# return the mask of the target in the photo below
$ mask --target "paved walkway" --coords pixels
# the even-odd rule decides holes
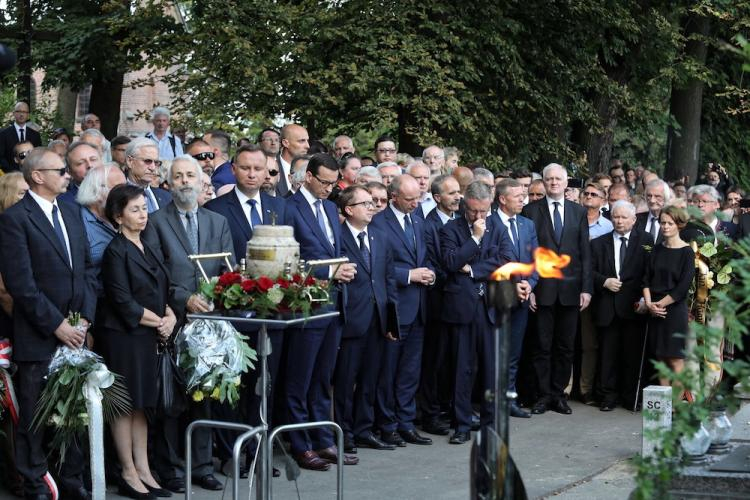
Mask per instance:
[[[573,416],[549,413],[528,419],[511,419],[511,451],[524,480],[529,498],[598,499],[626,499],[634,485],[631,468],[627,460],[640,450],[641,416],[622,409],[604,414],[597,409],[572,402]],[[410,446],[392,451],[359,450],[360,465],[345,467],[345,498],[360,500],[457,500],[469,497],[469,463],[470,445],[449,445],[446,438],[432,436],[436,442],[431,446]],[[335,499],[335,468],[328,472],[303,471],[296,483],[302,500]],[[295,483],[287,481],[282,470],[282,477],[274,480],[274,499],[289,500],[297,498]],[[194,499],[199,500],[218,500],[231,498],[231,483],[227,482],[226,491],[216,493],[194,488]],[[243,484],[241,498],[248,499],[247,480]],[[120,499],[112,489],[107,498]],[[225,476],[216,474],[223,481]]]

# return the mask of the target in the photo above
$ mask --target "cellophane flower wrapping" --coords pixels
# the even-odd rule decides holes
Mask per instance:
[[[187,390],[194,400],[199,402],[207,397],[235,405],[239,399],[239,391],[242,374],[254,367],[253,362],[257,360],[256,352],[247,344],[248,337],[241,335],[228,321],[198,319],[185,326],[179,334],[176,341],[177,362],[185,373]]]

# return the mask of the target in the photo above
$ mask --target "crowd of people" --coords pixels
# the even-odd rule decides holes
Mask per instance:
[[[689,294],[695,259],[690,240],[716,241],[715,232],[737,239],[750,232],[750,218],[740,206],[744,196],[719,165],[711,165],[704,179],[690,187],[686,179],[669,184],[644,167],[628,168],[616,160],[609,171],[584,180],[569,179],[566,167],[552,162],[539,173],[523,170],[494,173],[477,163],[462,164],[458,150],[429,145],[418,159],[399,152],[395,139],[383,135],[374,142],[371,157],[359,155],[350,136],[337,136],[330,146],[309,137],[305,128],[296,124],[264,129],[254,141],[243,137],[235,143],[225,131],[212,130],[188,140],[171,132],[169,111],[158,107],[152,112],[153,130],[142,137],[103,137],[95,114],[85,115],[78,140],[62,128],[55,131],[47,147],[28,125],[29,106],[21,102],[15,106],[14,123],[0,132],[0,257],[2,333],[11,339],[20,417],[5,452],[10,485],[27,498],[51,498],[52,475],[66,498],[89,498],[81,476],[86,461],[80,445],[71,442],[61,469],[48,465],[44,433],[31,424],[49,362],[58,346],[89,347],[102,356],[111,370],[123,376],[134,408],[111,423],[112,451],[107,456],[109,478],[118,481],[120,493],[133,498],[165,497],[183,491],[186,473],[201,487],[219,491],[214,459],[223,464],[231,456],[232,433],[199,430],[193,440],[192,471],[184,470],[183,432],[187,423],[200,417],[260,424],[255,371],[243,378],[243,396],[237,409],[208,401],[191,401],[184,415],[177,417],[155,413],[157,346],[173,337],[191,313],[209,312],[213,306],[199,291],[201,273],[187,255],[230,252],[232,265],[240,265],[256,225],[291,225],[303,260],[348,257],[346,265],[315,270],[317,278],[331,281],[331,299],[340,316],[271,333],[269,425],[334,419],[345,432],[344,450],[338,450],[330,429],[289,432],[289,451],[302,468],[325,472],[342,455],[343,464],[356,466],[358,447],[391,450],[409,445],[430,445],[440,435],[454,445],[470,441],[471,431],[493,422],[493,405],[482,396],[494,388],[495,309],[487,302],[487,281],[495,270],[507,262],[532,263],[539,246],[570,257],[561,280],[534,275],[513,277],[518,302],[511,313],[509,374],[510,392],[520,393],[510,406],[511,417],[526,418],[549,411],[571,415],[570,397],[607,411],[637,405],[641,388],[652,381],[651,360],[664,360],[675,373],[684,369]],[[203,264],[211,277],[226,271],[217,259]],[[82,329],[66,321],[70,312],[80,313]],[[686,205],[698,207],[701,218],[690,220]],[[247,474],[255,450],[249,446],[243,474]],[[243,329],[257,349],[257,330]]]

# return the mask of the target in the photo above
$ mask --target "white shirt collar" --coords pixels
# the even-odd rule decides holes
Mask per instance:
[[[235,186],[235,192],[240,202],[243,207],[246,205],[248,200],[252,199],[256,200],[256,206],[259,207],[261,206],[261,202],[260,191],[256,192],[252,198],[247,196],[240,190]]]
[[[628,232],[623,235],[618,234],[617,232],[613,230],[612,233],[615,243],[619,243],[620,241],[620,237],[624,237],[629,241],[630,239],[631,231]]]
[[[406,214],[402,212],[395,207],[392,202],[388,204],[390,208],[396,216],[399,221],[403,224],[403,221],[406,215]]]
[[[349,229],[354,238],[355,242],[359,243],[358,236],[361,232],[365,232],[366,236],[365,240],[367,241],[368,239],[369,234],[367,231],[367,226],[365,226],[365,228],[361,230],[356,229],[347,219],[345,222],[346,225]]]
[[[37,194],[31,190],[27,191],[40,207],[44,213],[50,217],[52,213],[53,206],[57,206],[57,200],[51,202]]]
[[[455,214],[454,213],[451,217],[443,212],[436,206],[434,210],[435,210],[443,225],[454,218]]]
[[[301,185],[299,190],[302,194],[308,203],[311,207],[314,207],[316,202],[318,201],[322,201],[323,200],[319,200],[303,185]]]

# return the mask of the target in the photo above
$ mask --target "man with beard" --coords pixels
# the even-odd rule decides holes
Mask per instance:
[[[203,172],[197,160],[189,155],[180,155],[172,162],[168,175],[173,201],[151,216],[143,239],[151,248],[160,250],[171,277],[171,292],[176,315],[184,323],[186,313],[205,313],[211,310],[210,304],[198,293],[201,277],[199,269],[188,257],[189,255],[233,252],[232,239],[227,221],[224,216],[198,206],[198,197],[202,189]],[[165,486],[175,492],[184,491],[184,470],[179,450],[183,432],[177,420],[165,416],[157,426],[159,430],[155,444],[156,468]],[[195,483],[209,490],[220,490],[223,486],[213,475],[211,430],[204,429],[194,432],[192,445],[193,469],[187,472],[192,474]],[[211,419],[211,403],[207,400],[199,403],[190,402],[190,420]],[[217,276],[225,270],[221,258],[202,261],[206,273],[210,276]]]

